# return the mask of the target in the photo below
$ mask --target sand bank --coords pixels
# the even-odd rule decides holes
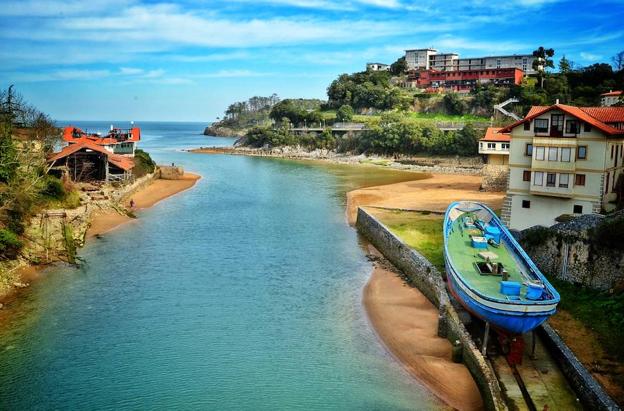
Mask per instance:
[[[449,341],[437,336],[438,318],[438,310],[421,292],[405,283],[398,275],[381,265],[376,264],[369,281],[364,290],[363,301],[370,320],[377,333],[391,353],[395,355],[412,375],[449,406],[461,410],[479,410],[483,408],[483,403],[477,386],[467,368],[462,364],[453,363],[451,359],[451,345]]]
[[[347,216],[350,224],[354,224],[357,216],[357,207],[365,205],[413,210],[422,210],[444,212],[451,202],[459,200],[471,200],[483,202],[495,209],[501,209],[505,193],[499,192],[480,192],[481,176],[441,174],[432,174],[432,178],[353,190],[347,194]]]
[[[157,179],[146,187],[124,200],[123,205],[130,208],[130,200],[134,201],[134,210],[148,208],[165,199],[190,188],[202,177],[191,173],[185,173],[182,179],[172,180]],[[91,237],[103,234],[123,224],[134,220],[130,217],[112,210],[106,210],[94,215],[89,229],[87,232],[87,237]]]

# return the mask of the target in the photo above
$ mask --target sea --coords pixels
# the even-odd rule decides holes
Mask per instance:
[[[359,185],[390,182],[397,177],[368,167],[333,166],[301,161],[188,153],[185,149],[203,146],[231,146],[234,139],[203,136],[204,123],[160,122],[136,122],[142,130],[141,146],[160,164],[176,164],[203,177],[196,186],[137,213],[139,218],[91,241],[78,252],[84,264],[77,268],[62,265],[48,268],[23,296],[7,305],[10,320],[0,326],[0,410],[144,410],[411,410],[438,409],[440,403],[388,353],[369,324],[362,303],[362,292],[372,268],[366,256],[365,243],[345,220],[345,192]],[[111,123],[128,128],[130,123],[103,121],[81,122],[61,122],[105,134]]]

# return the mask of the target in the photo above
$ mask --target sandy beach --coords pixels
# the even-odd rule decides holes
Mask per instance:
[[[451,359],[451,345],[449,341],[437,336],[438,310],[421,292],[405,283],[396,273],[376,264],[370,279],[364,290],[363,301],[370,320],[377,333],[390,352],[397,357],[411,374],[444,402],[455,409],[462,410],[479,410],[483,408],[483,403],[477,386],[467,368],[462,364],[453,363]]]
[[[148,208],[165,199],[190,188],[202,177],[191,173],[185,173],[182,179],[176,180],[170,180],[158,179],[154,181],[146,187],[133,195],[125,199],[123,206],[130,207],[130,199],[134,201],[134,210]],[[95,215],[87,232],[87,238],[92,237],[97,235],[101,235],[123,224],[133,220],[132,218],[114,211],[106,211]]]
[[[432,174],[432,178],[373,187],[364,188],[352,191],[347,194],[347,216],[350,224],[354,224],[357,216],[357,208],[364,205],[411,210],[423,210],[439,212],[444,212],[451,202],[459,200],[475,200],[485,203],[494,209],[501,209],[505,193],[495,192],[480,192],[481,176],[442,174]]]

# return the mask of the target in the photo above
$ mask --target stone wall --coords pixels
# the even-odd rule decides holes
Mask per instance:
[[[486,409],[491,410],[503,410],[507,408],[501,394],[501,390],[497,379],[485,359],[475,345],[449,299],[441,273],[424,257],[404,243],[379,221],[363,209],[358,207],[356,227],[389,261],[402,271],[411,285],[419,289],[440,311],[439,334],[452,342],[459,340],[462,345],[462,356],[464,363],[470,371],[478,386],[482,395]]]
[[[181,179],[184,175],[184,171],[183,167],[179,166],[171,166],[159,165],[157,171],[159,178],[166,180],[176,180]]]
[[[554,225],[550,228],[534,227],[523,231],[519,236],[522,245],[541,271],[571,283],[579,284],[599,290],[606,291],[613,289],[624,289],[624,254],[620,251],[599,245],[590,238],[591,230],[603,221],[604,217],[599,215],[584,215],[571,221]]]
[[[537,331],[550,353],[557,362],[569,382],[579,397],[586,409],[595,410],[615,411],[620,409],[613,400],[580,362],[555,331],[546,323],[539,327]]]
[[[487,191],[498,192],[502,192],[506,191],[508,186],[509,170],[509,165],[501,165],[487,164],[483,166],[482,173],[482,186],[483,190]]]

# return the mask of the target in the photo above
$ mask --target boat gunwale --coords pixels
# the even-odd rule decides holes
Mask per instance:
[[[448,206],[445,213],[443,229],[444,245],[444,254],[445,260],[452,269],[450,273],[470,290],[482,298],[489,301],[504,304],[510,306],[535,306],[557,304],[560,302],[560,295],[545,277],[518,243],[498,217],[489,207],[479,202],[467,200],[468,201],[455,201]],[[483,208],[490,214],[492,218],[498,225],[509,244],[513,247],[513,251],[519,256],[532,272],[544,285],[553,297],[546,300],[524,301],[511,301],[494,297],[484,294],[479,290],[467,283],[460,271],[458,271],[449,256],[448,245],[448,229],[449,215],[451,210],[466,202],[469,202]]]

